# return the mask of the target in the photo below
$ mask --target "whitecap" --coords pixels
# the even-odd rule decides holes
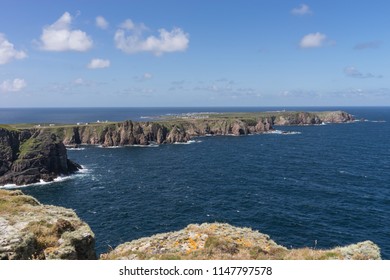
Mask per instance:
[[[194,140],[190,140],[186,142],[175,142],[172,144],[179,144],[186,145],[194,143],[196,143],[196,141]]]
[[[157,144],[142,145],[138,144],[133,144],[135,145],[130,145],[128,146],[133,147],[148,148],[155,148],[160,146]]]
[[[287,131],[277,130],[274,130],[270,131],[264,132],[264,134],[271,134],[286,135],[294,135],[301,134],[301,132],[295,131]]]
[[[67,148],[67,150],[74,151],[78,151],[85,150],[85,148]]]

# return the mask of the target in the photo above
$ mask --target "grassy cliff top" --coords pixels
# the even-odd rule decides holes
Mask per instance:
[[[165,116],[158,116],[154,119],[141,121],[136,121],[140,123],[162,123],[169,126],[170,125],[181,123],[206,120],[212,121],[223,120],[231,120],[235,119],[256,121],[262,118],[278,118],[276,117],[293,118],[303,113],[309,116],[317,116],[321,118],[334,114],[342,114],[342,111],[320,111],[316,112],[294,111],[266,111],[264,112],[232,112],[218,113],[212,112],[206,113],[188,113]],[[48,128],[52,129],[59,128],[71,128],[76,126],[83,127],[99,127],[122,123],[124,121],[119,121],[117,122],[91,122],[87,123],[83,122],[70,124],[56,123],[24,123],[5,125],[0,124],[0,128],[11,129],[37,129]]]

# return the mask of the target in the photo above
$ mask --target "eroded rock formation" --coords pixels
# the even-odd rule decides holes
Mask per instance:
[[[18,130],[3,126],[0,129],[0,185],[9,184],[21,185],[35,183],[41,180],[47,181],[51,181],[60,175],[69,175],[82,167],[68,159],[66,149],[60,138],[55,134],[46,129],[37,130],[33,129],[29,130]]]

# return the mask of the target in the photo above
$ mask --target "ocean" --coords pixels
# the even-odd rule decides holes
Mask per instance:
[[[84,146],[80,149],[68,149],[68,157],[86,167],[80,173],[53,183],[32,185],[20,188],[27,194],[34,196],[43,203],[56,205],[74,209],[80,217],[88,223],[96,235],[97,253],[102,253],[124,242],[158,233],[181,229],[191,223],[224,222],[237,226],[250,227],[267,234],[278,243],[289,248],[309,247],[326,248],[346,245],[370,239],[381,247],[382,258],[390,259],[390,107],[302,108],[259,108],[251,107],[229,108],[212,108],[98,108],[0,109],[0,123],[65,123],[90,122],[98,120],[119,121],[127,119],[138,120],[153,119],[160,115],[194,112],[215,112],[293,110],[315,111],[332,110],[344,110],[365,121],[343,124],[331,124],[319,126],[300,126],[278,127],[277,129],[298,132],[294,134],[265,134],[235,137],[229,136],[204,137],[196,138],[188,144],[141,147],[103,148],[95,146]]]

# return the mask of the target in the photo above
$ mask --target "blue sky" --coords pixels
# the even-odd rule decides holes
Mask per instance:
[[[293,1],[271,0],[224,1],[220,0],[115,1],[81,0],[53,1],[0,0],[0,107],[20,107],[185,106],[331,106],[390,105],[390,30],[390,1],[351,1]]]

